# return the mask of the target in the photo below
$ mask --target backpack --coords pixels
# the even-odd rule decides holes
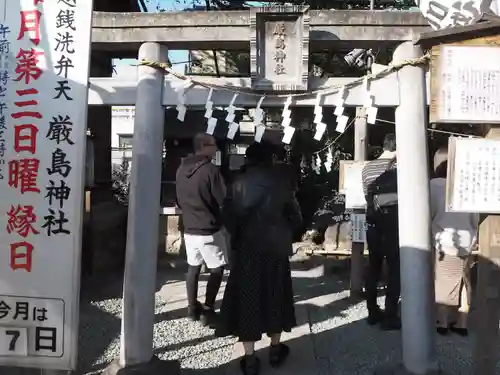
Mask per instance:
[[[373,209],[377,212],[381,212],[388,208],[396,208],[398,204],[397,183],[397,177],[396,158],[390,160],[386,168],[385,172],[380,175],[370,186],[370,190],[373,200]]]

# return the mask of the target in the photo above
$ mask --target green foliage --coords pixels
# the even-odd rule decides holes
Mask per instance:
[[[120,203],[124,204],[128,204],[130,185],[129,186],[130,173],[129,166],[128,162],[124,160],[121,164],[117,165],[113,164],[112,167],[112,187],[111,189],[115,197]]]

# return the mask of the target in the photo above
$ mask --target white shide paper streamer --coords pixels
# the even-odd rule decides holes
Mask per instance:
[[[235,94],[226,110],[227,110],[228,116],[227,114],[226,120],[229,124],[229,129],[227,134],[227,138],[230,139],[234,139],[235,135],[239,128],[239,123],[234,122],[235,118],[235,114],[236,108],[234,104],[239,94]]]
[[[213,108],[214,104],[212,101],[213,90],[214,89],[210,88],[209,92],[205,106],[206,111],[204,117],[207,118],[207,126],[206,133],[212,135],[213,135],[217,124],[217,119],[213,117]]]
[[[186,113],[187,111],[187,107],[185,106],[186,100],[186,91],[194,85],[194,83],[190,80],[184,80],[181,85],[177,86],[174,90],[174,91],[177,95],[178,103],[176,107],[177,113],[178,111],[178,115],[177,117],[179,121],[184,122]]]
[[[320,156],[319,153],[318,153],[315,160],[313,160],[313,169],[318,176],[319,174],[320,176],[321,170],[322,161]]]
[[[292,102],[292,97],[290,96],[288,96],[284,104],[282,115],[282,126],[285,128],[291,125],[291,111],[289,108]]]
[[[324,166],[327,172],[329,172],[332,170],[333,160],[333,152],[331,146],[328,150],[327,155],[327,157],[324,163]]]
[[[265,130],[266,129],[264,123],[263,125],[264,119],[264,112],[261,107],[262,104],[266,96],[262,96],[259,100],[255,109],[254,110],[254,122],[255,130],[254,141],[260,143],[263,137]]]
[[[345,130],[346,129],[349,118],[348,116],[342,115],[337,117],[337,122],[336,131],[340,133],[343,133]]]
[[[321,93],[318,93],[316,97],[314,111],[315,116],[313,121],[316,125],[316,131],[314,137],[315,140],[320,141],[322,138],[325,132],[327,127],[326,123],[323,122],[323,109],[321,105],[321,100],[322,98]]]
[[[367,116],[367,123],[371,124],[375,124],[378,111],[378,107],[374,107],[374,95],[371,93],[370,88],[370,83],[368,77],[366,76],[363,81],[363,89],[365,97],[364,104],[365,112]]]
[[[283,134],[282,142],[286,144],[290,144],[296,129],[294,127],[288,126],[284,128],[284,136]]]

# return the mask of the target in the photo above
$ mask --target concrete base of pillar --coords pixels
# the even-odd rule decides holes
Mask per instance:
[[[406,370],[402,364],[395,364],[397,365],[392,365],[384,367],[379,368],[374,371],[374,375],[417,375]],[[447,375],[440,369],[436,370],[434,370],[426,373],[425,375]]]
[[[181,375],[181,370],[179,361],[167,361],[161,360],[154,355],[150,362],[124,367],[121,366],[118,359],[114,360],[104,371],[102,375]]]

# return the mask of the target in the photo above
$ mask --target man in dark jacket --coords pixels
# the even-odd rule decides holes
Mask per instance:
[[[218,167],[211,162],[217,151],[216,141],[213,136],[204,133],[200,133],[195,136],[193,143],[195,154],[183,159],[176,175],[176,184],[177,202],[182,211],[182,217],[184,229],[184,239],[189,267],[186,281],[188,300],[188,316],[193,320],[202,319],[203,324],[211,324],[215,316],[214,308],[215,302],[222,280],[224,269],[227,263],[227,249],[225,236],[222,230],[222,220],[221,209],[226,193],[226,187]],[[200,304],[197,299],[198,283],[201,267],[204,262],[210,270],[210,275],[207,283],[205,305]]]

